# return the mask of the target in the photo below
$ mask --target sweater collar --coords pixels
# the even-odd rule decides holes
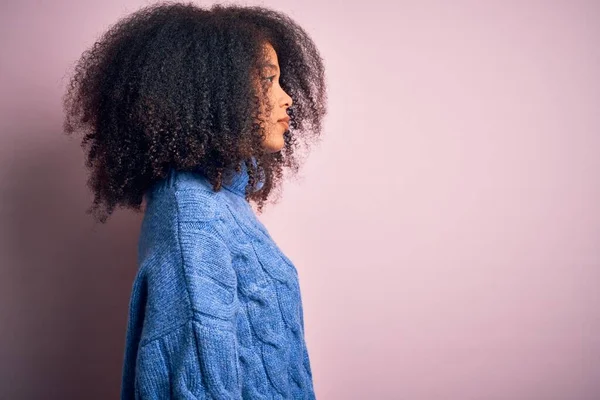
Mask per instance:
[[[233,170],[231,173],[232,177],[229,183],[223,183],[223,187],[232,192],[240,196],[245,197],[245,189],[249,181],[249,176],[246,164],[243,161],[240,172]],[[260,190],[264,184],[264,179],[258,182],[256,190]],[[252,158],[253,165],[256,165],[256,159]]]

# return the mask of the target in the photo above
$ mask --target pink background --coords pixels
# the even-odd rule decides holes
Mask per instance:
[[[284,11],[306,28],[320,48],[327,67],[330,103],[323,142],[310,156],[301,181],[287,184],[282,201],[260,217],[300,271],[307,337],[318,399],[487,400],[591,400],[600,398],[600,50],[600,3],[592,1],[301,1],[257,2]],[[114,21],[146,3],[139,1],[12,1],[2,1],[0,16],[0,399],[105,399],[118,397],[130,286],[135,273],[136,247],[141,215],[119,210],[106,226],[95,228],[85,212],[90,200],[80,145],[61,134],[61,102],[67,68]]]

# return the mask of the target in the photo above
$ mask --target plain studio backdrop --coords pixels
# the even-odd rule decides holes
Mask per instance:
[[[329,89],[329,110],[322,140],[301,171],[302,179],[286,184],[281,202],[259,216],[299,271],[305,313],[306,333],[317,397],[322,400],[594,400],[600,398],[600,50],[600,3],[596,1],[271,1],[259,3],[287,13],[309,32],[325,59]],[[69,66],[115,21],[149,3],[140,1],[64,1],[2,0],[0,11],[0,399],[111,399],[118,398],[130,290],[135,271],[141,215],[119,209],[106,225],[95,228],[85,211],[91,201],[81,148],[61,132],[62,116],[61,99]]]

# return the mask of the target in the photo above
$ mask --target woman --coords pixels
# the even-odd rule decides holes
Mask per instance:
[[[109,29],[79,60],[64,99],[66,133],[82,132],[94,203],[88,211],[104,223],[117,206],[145,211],[139,241],[139,264],[131,295],[121,390],[121,399],[235,399],[314,398],[312,375],[304,334],[303,313],[297,270],[280,250],[256,217],[251,201],[259,211],[279,188],[285,171],[298,172],[300,150],[305,149],[319,137],[326,108],[324,69],[321,57],[307,33],[284,14],[266,8],[216,5],[207,10],[190,4],[165,3],[152,5],[128,16]]]

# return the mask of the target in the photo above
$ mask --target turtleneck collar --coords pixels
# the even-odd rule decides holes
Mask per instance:
[[[233,176],[229,183],[223,183],[223,187],[228,190],[240,196],[245,196],[245,189],[249,181],[249,176],[247,168],[245,163],[242,163],[241,172],[232,171]],[[257,190],[261,189],[265,181],[260,181],[257,186]],[[256,159],[253,157],[252,161],[255,166],[256,164]]]

